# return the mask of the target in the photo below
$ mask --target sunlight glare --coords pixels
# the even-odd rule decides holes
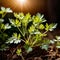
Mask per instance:
[[[25,0],[20,0],[20,3],[23,4],[27,1]]]

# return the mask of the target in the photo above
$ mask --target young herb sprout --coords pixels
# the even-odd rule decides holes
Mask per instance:
[[[48,46],[50,42],[50,41],[47,37],[46,39],[47,33],[48,31],[52,31],[56,28],[57,24],[54,23],[50,24],[46,23],[46,19],[44,17],[44,15],[43,15],[39,13],[38,12],[35,16],[34,14],[32,17],[30,13],[27,13],[26,15],[23,13],[12,13],[14,14],[14,18],[10,18],[12,19],[9,18],[9,19],[10,24],[6,23],[8,24],[5,24],[3,23],[4,19],[3,18],[6,14],[8,11],[9,13],[13,11],[9,9],[11,8],[6,8],[2,7],[0,13],[2,15],[0,19],[0,34],[1,32],[0,37],[0,38],[2,38],[4,40],[6,37],[5,33],[2,32],[6,30],[6,29],[10,29],[11,28],[14,30],[16,30],[12,28],[14,27],[15,28],[16,28],[17,31],[19,32],[13,32],[12,36],[11,36],[6,40],[8,41],[4,41],[6,44],[13,44],[11,43],[17,44],[21,43],[22,40],[24,42],[23,49],[24,47],[27,53],[28,53],[32,51],[33,49],[33,47],[39,46],[43,49],[47,50]],[[20,55],[21,51],[21,49],[17,49],[17,53],[16,51],[17,55]],[[3,38],[1,37],[2,35],[3,33],[3,37],[5,38]],[[45,23],[47,24],[44,24]]]

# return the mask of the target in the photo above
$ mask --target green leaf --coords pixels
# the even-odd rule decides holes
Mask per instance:
[[[21,26],[21,22],[20,21],[16,19],[15,24],[18,28],[19,27]]]
[[[39,29],[43,30],[45,28],[43,24],[40,24],[39,27]]]
[[[0,10],[0,14],[3,14],[5,12],[1,11]]]
[[[45,29],[47,32],[49,30],[49,26],[46,22],[46,26],[45,24],[46,28]]]
[[[9,48],[6,44],[2,44],[0,47],[0,51],[6,51],[7,48]]]
[[[40,19],[38,16],[35,16],[34,20],[33,18],[33,23],[35,26],[39,24],[41,20]]]
[[[46,22],[46,26],[45,30],[48,31],[52,31],[56,28],[57,24],[52,23],[48,25]]]
[[[6,26],[3,28],[7,29],[10,29],[11,27],[8,23],[4,25]]]
[[[24,18],[24,14],[23,13],[19,13],[18,15],[18,13],[14,13],[14,16],[20,20]]]
[[[13,11],[9,8],[0,7],[2,8],[0,9],[4,12],[8,12],[11,13]]]
[[[32,48],[30,46],[27,51],[27,53],[31,52],[32,50]]]
[[[22,41],[17,39],[17,38],[12,37],[10,38],[6,41],[7,44],[11,43],[9,44],[15,43],[13,44],[17,44],[21,42]]]
[[[21,22],[17,19],[16,20],[12,19],[9,19],[10,23],[15,27],[20,27],[21,26]]]
[[[14,16],[17,18],[21,17],[20,16],[19,14],[15,13],[14,12]]]
[[[17,33],[13,33],[13,35],[16,39],[17,37]]]
[[[31,34],[40,34],[40,31],[36,31]]]
[[[37,13],[37,15],[40,19],[40,23],[46,22],[46,21],[43,14]]]
[[[27,44],[25,44],[24,47],[27,53],[31,52],[32,50],[32,48]]]
[[[5,25],[2,23],[1,25],[1,29],[5,29]]]
[[[15,20],[13,19],[9,19],[10,23],[14,26],[15,26]]]
[[[42,45],[41,48],[47,50],[48,50],[48,45]]]
[[[60,46],[60,42],[57,41],[56,46]]]
[[[25,17],[27,21],[28,20],[31,18],[31,14],[29,13],[27,13]]]
[[[26,27],[27,27],[28,24],[31,20],[31,16],[29,12],[28,15],[27,13],[25,17],[24,15],[24,18],[22,20],[22,25]]]
[[[17,49],[16,53],[19,57],[22,51],[21,50],[21,49]]]
[[[56,46],[56,47],[60,49],[60,46]]]
[[[20,34],[14,33],[13,33],[12,37],[11,37],[6,41],[7,45],[8,43],[12,44],[11,43],[17,44],[21,42],[21,38]]]
[[[4,19],[0,19],[0,23],[4,22]]]
[[[50,40],[49,39],[45,39],[44,41],[43,39],[43,44],[49,45],[50,44]]]
[[[59,40],[60,40],[60,36],[56,36],[56,39]]]
[[[57,26],[58,25],[53,23],[49,25],[49,30],[52,31],[57,27]]]
[[[50,40],[50,43],[53,44],[55,43],[54,40]]]
[[[6,8],[6,12],[11,13],[13,12],[10,8]]]
[[[35,27],[33,25],[29,27],[31,28],[27,31],[29,31],[29,33],[33,33],[35,31]]]
[[[21,37],[21,35],[19,33],[17,37],[19,40]]]

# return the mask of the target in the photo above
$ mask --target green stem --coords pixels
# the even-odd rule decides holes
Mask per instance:
[[[46,31],[42,34],[45,34],[49,31]]]
[[[6,14],[7,13],[3,14],[2,13],[2,18],[4,18],[4,17]]]
[[[22,31],[18,28],[20,27],[17,27],[21,34],[23,35]]]
[[[31,37],[31,33],[28,38],[28,42],[29,41]]]
[[[25,60],[22,54],[20,55],[22,59],[23,60]]]
[[[32,44],[32,48],[34,45],[37,41],[36,39]]]
[[[23,39],[22,41],[25,43],[25,41]]]
[[[25,39],[25,38],[22,32],[19,28],[20,27],[17,27],[20,32],[22,35],[24,39]]]
[[[0,33],[4,34],[3,33],[0,28]]]

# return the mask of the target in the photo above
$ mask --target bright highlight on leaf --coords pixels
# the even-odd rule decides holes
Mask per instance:
[[[12,10],[9,8],[0,7],[2,8],[0,9],[4,12],[10,12],[11,14]]]
[[[12,44],[11,43],[17,44],[21,42],[21,38],[20,40],[21,35],[16,33],[13,33],[12,37],[10,37],[6,43],[8,44],[8,43]]]

